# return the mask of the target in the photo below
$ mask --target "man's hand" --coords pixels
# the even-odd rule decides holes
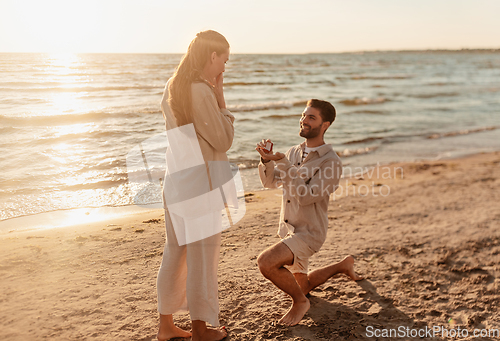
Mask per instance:
[[[278,152],[275,153],[271,152],[268,153],[264,151],[267,142],[271,142],[271,140],[267,139],[268,140],[263,140],[257,144],[256,150],[258,151],[262,158],[265,163],[269,162],[270,161],[276,161],[281,159],[286,156],[282,153]]]

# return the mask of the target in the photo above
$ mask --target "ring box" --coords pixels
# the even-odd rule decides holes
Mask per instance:
[[[266,142],[266,144],[264,148],[262,148],[266,153],[270,153],[272,152],[273,144],[272,142]]]

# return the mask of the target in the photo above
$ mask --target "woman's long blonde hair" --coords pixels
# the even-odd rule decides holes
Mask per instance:
[[[183,57],[172,78],[169,84],[169,92],[168,103],[176,119],[177,126],[193,123],[192,110],[191,84],[198,81],[202,81],[201,74],[212,53],[215,52],[220,55],[228,51],[229,45],[224,36],[217,32],[212,30],[206,30],[198,33],[191,42],[186,53]]]

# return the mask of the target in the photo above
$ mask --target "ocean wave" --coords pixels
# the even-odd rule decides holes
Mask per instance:
[[[8,134],[13,133],[17,131],[18,131],[22,130],[14,127],[6,126],[8,127],[0,127],[0,134]]]
[[[228,106],[228,110],[235,112],[244,112],[257,111],[277,109],[289,108],[301,106],[305,106],[308,101],[297,101],[293,102],[289,101],[281,101],[277,102],[263,103],[236,105]]]
[[[465,135],[482,132],[495,130],[499,128],[498,126],[491,126],[489,127],[484,127],[473,129],[467,129],[456,131],[441,133],[421,133],[405,135],[395,135],[382,137],[378,136],[370,136],[360,139],[350,141],[343,143],[345,145],[367,143],[370,143],[376,141],[382,141],[382,143],[392,143],[420,137],[421,138],[432,139],[436,139],[456,136],[461,135]],[[389,132],[387,131],[380,131],[383,132]]]
[[[300,117],[303,115],[301,114],[293,114],[289,115],[271,115],[263,117],[264,118],[281,119],[286,119],[296,117]]]
[[[123,178],[119,178],[111,180],[104,180],[84,183],[67,186],[63,186],[65,187],[60,189],[62,190],[66,190],[73,191],[91,189],[104,189],[112,187],[116,187],[120,185],[125,184],[129,181],[127,177],[121,177]]]
[[[391,101],[389,99],[382,97],[375,98],[371,98],[363,97],[364,98],[360,98],[348,99],[340,101],[342,104],[350,106],[360,105],[381,104]]]
[[[29,81],[14,81],[10,82],[8,81],[6,82],[0,82],[0,86],[6,86],[8,90],[9,89],[13,86],[23,86],[22,89],[25,89],[31,87],[35,85],[44,86],[46,87],[51,86],[55,87],[56,86],[60,86],[65,84],[64,82],[48,81],[43,82]]]
[[[348,145],[350,144],[367,143],[379,140],[383,140],[385,138],[383,137],[367,137],[362,139],[345,142],[344,144]]]
[[[339,79],[348,80],[393,80],[410,79],[415,77],[411,75],[387,75],[375,76],[357,75],[353,75],[355,76],[345,77],[338,77]]]
[[[466,135],[476,133],[495,130],[499,128],[500,127],[495,126],[492,126],[488,127],[484,127],[473,129],[465,129],[463,130],[444,133],[435,133],[427,136],[426,138],[429,139],[437,139],[446,137],[450,137],[462,135]]]
[[[245,122],[254,121],[257,119],[246,117],[244,118],[238,118],[238,123]]]
[[[355,111],[343,113],[344,115],[357,114],[362,114],[379,115],[388,115],[388,113],[383,111],[373,110],[358,110],[356,111]]]
[[[353,149],[349,149],[347,148],[340,152],[336,152],[339,157],[350,157],[358,155],[362,155],[372,153],[379,148],[375,146],[371,147],[369,147]]]
[[[28,115],[15,117],[11,116],[0,115],[0,124],[11,125],[34,126],[41,125],[46,126],[55,124],[58,125],[62,125],[70,123],[75,124],[79,123],[98,122],[106,118],[121,117],[134,118],[142,116],[142,112],[129,112],[125,114],[121,112],[112,113],[99,111],[84,112],[86,113],[76,114],[50,115]]]
[[[0,103],[3,104],[13,105],[20,106],[24,106],[28,104],[44,104],[49,102],[47,99],[43,98],[7,98],[9,97],[0,99]]]
[[[278,85],[285,85],[289,83],[279,82],[225,82],[224,85],[225,87],[240,86],[247,86],[266,85],[271,85],[269,86]]]
[[[429,83],[426,85],[433,86],[444,86],[455,85],[458,83],[442,82],[432,82],[434,83]]]
[[[242,169],[246,169],[257,168],[260,162],[260,159],[256,158],[257,159],[230,159],[230,162],[236,164],[240,170]]]
[[[109,176],[114,176],[119,177],[124,176],[129,173],[125,170],[127,166],[125,160],[121,158],[116,158],[108,161],[104,160],[99,162],[95,164],[86,165],[79,169],[74,172],[78,174],[94,173],[100,171],[104,171],[100,174],[106,174]]]
[[[163,112],[160,109],[155,107],[156,108],[146,108],[139,111],[138,113],[143,114],[160,114]]]
[[[87,190],[91,189],[98,190],[106,189],[119,186],[128,183],[127,173],[124,177],[114,177],[113,179],[99,180],[89,181],[82,183],[68,185],[64,184],[58,185],[49,185],[45,184],[42,190],[46,193],[61,191],[72,191]],[[23,188],[17,187],[14,191],[10,191],[11,193],[15,193],[15,195],[32,195],[41,190],[39,188],[35,189],[32,187],[27,187]]]
[[[111,86],[93,87],[89,86],[59,87],[26,87],[22,88],[8,87],[0,87],[0,91],[9,92],[54,92],[58,93],[67,92],[96,92],[111,91],[142,90],[146,90],[157,89],[162,88],[162,86],[142,85],[140,86]]]
[[[107,140],[114,139],[118,139],[123,137],[123,131],[104,131],[96,129],[90,129],[90,130],[82,132],[75,133],[71,132],[58,135],[47,136],[43,137],[39,137],[31,140],[28,144],[34,147],[41,145],[51,145],[55,143],[59,143],[78,140],[91,139],[99,139],[101,138]]]
[[[313,81],[308,83],[311,84],[324,84],[332,86],[336,86],[336,83],[332,81],[328,80],[321,80],[317,81]]]
[[[450,92],[446,93],[436,93],[418,94],[413,94],[409,95],[410,97],[426,99],[440,97],[449,97],[460,96],[461,94],[454,92]]]
[[[124,183],[117,186],[113,186],[106,189],[101,188],[93,189],[80,189],[49,193],[40,193],[40,191],[31,194],[14,196],[11,204],[4,206],[0,212],[0,221],[25,216],[31,216],[36,214],[85,208],[89,209],[94,208],[132,206],[134,204],[131,197],[132,190],[129,185]]]
[[[138,178],[135,174],[141,172],[146,174],[146,170],[142,169],[135,171],[129,170],[125,160],[119,157],[108,162],[103,161],[94,163],[88,162],[85,164],[78,162],[71,165],[71,171],[69,171],[63,166],[60,171],[52,174],[38,174],[36,178],[36,183],[43,184],[43,191],[47,192],[58,191],[69,189],[76,189],[80,186],[87,188],[99,188],[112,187],[116,184],[120,184],[127,181],[130,174]],[[18,194],[25,194],[40,190],[40,186],[33,186],[34,179],[32,174],[20,174],[14,179],[0,181],[3,189],[8,187],[15,188],[13,193]],[[164,177],[165,171],[165,167],[150,167],[150,173],[155,177]],[[38,152],[38,156],[53,160],[52,155],[46,152]],[[100,186],[95,185],[100,184]]]

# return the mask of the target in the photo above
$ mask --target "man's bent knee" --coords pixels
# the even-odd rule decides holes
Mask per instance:
[[[282,266],[279,262],[277,262],[275,249],[274,251],[273,247],[267,249],[260,254],[257,259],[257,264],[258,262],[259,269],[263,276],[269,279],[269,277],[273,271],[274,270],[276,270]]]
[[[258,265],[261,272],[266,278],[275,270],[279,269],[285,265],[289,265],[293,264],[293,254],[286,244],[282,243],[276,244],[262,252],[259,256],[257,260]]]
[[[271,266],[268,255],[267,255],[266,251],[263,252],[258,256],[257,261],[260,272],[267,278],[267,274],[268,274],[271,268]]]

